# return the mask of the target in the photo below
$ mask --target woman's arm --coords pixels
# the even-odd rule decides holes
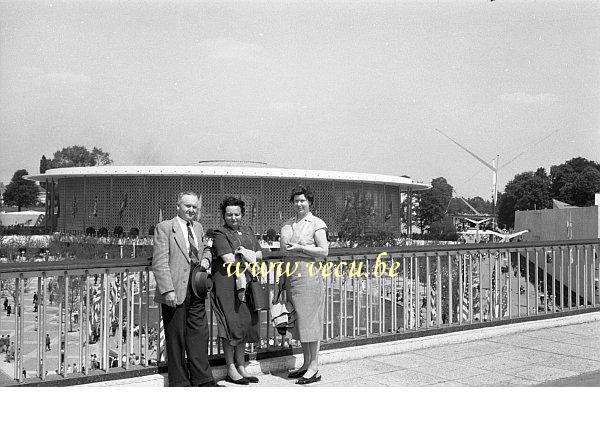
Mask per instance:
[[[315,245],[303,245],[296,243],[292,243],[287,245],[287,252],[299,252],[304,255],[314,257],[326,257],[328,254],[328,243],[325,229],[318,229],[314,234]]]

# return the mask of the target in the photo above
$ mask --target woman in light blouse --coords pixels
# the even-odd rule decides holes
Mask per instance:
[[[325,300],[325,290],[322,277],[317,270],[319,266],[316,262],[328,255],[327,227],[324,221],[312,214],[310,208],[314,202],[314,194],[302,185],[291,190],[290,201],[293,205],[296,215],[288,220],[282,227],[280,239],[282,252],[286,255],[286,261],[291,262],[293,267],[297,263],[298,267],[294,274],[286,276],[283,281],[287,295],[287,300],[292,303],[296,312],[296,322],[292,332],[292,338],[300,340],[303,353],[303,365],[296,370],[289,373],[289,378],[298,378],[296,384],[308,384],[320,381],[321,377],[318,372],[318,357],[320,344],[323,334],[323,316]],[[315,263],[312,277],[308,269],[310,261]]]

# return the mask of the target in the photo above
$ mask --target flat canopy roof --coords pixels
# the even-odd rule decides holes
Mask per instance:
[[[398,186],[403,190],[410,189],[417,191],[429,189],[431,185],[414,181],[410,178],[406,177],[366,173],[280,168],[276,167],[250,166],[211,166],[207,165],[189,166],[120,166],[109,165],[105,166],[50,169],[44,174],[26,176],[29,179],[41,182],[69,178],[125,176],[150,176],[231,177],[275,178],[292,179],[329,180],[382,184]]]

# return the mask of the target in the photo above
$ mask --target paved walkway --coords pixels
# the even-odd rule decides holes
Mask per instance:
[[[600,313],[595,313],[579,321],[566,318],[565,325],[559,325],[560,318],[553,327],[539,328],[546,323],[518,324],[512,326],[523,326],[520,331],[501,327],[475,331],[469,335],[453,334],[452,338],[464,338],[458,343],[444,344],[443,338],[436,336],[428,341],[418,339],[410,341],[415,348],[384,347],[380,344],[323,352],[323,361],[320,368],[322,381],[306,387],[405,387],[430,386],[441,387],[522,386],[600,386]],[[293,368],[294,358],[290,356],[279,365],[251,364],[248,368],[254,371],[269,367],[276,372],[259,374],[260,383],[243,386],[228,383],[221,379],[220,384],[229,387],[243,388],[264,387],[286,387],[301,388],[281,370]],[[86,384],[93,386],[166,386],[166,374],[114,381]],[[225,378],[225,366],[212,369],[216,377]],[[401,353],[394,354],[383,354],[394,350]],[[294,359],[299,366],[301,355]],[[358,359],[348,360],[349,354]]]
[[[404,386],[492,386],[579,385],[600,386],[600,321],[528,331],[473,341],[416,350],[399,354],[383,355],[356,360],[321,365],[322,381],[311,386],[373,387]],[[283,373],[276,373],[259,375],[260,383],[250,386],[298,386]],[[227,386],[235,385],[220,381]]]

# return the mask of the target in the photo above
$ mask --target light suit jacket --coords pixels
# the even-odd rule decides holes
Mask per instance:
[[[155,301],[161,303],[165,303],[165,294],[170,291],[175,291],[178,305],[184,302],[186,295],[191,268],[191,264],[188,250],[184,236],[187,236],[187,232],[183,233],[177,217],[170,220],[164,221],[156,226],[154,235],[153,258],[152,268],[154,273],[156,282]],[[199,258],[200,262],[205,258],[212,263],[212,256],[210,247],[206,242],[202,225],[198,222],[194,222],[193,227],[198,243]]]

